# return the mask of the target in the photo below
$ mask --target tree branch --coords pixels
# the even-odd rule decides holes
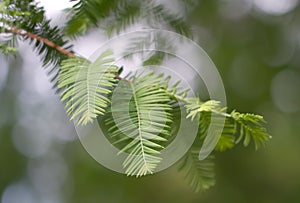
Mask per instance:
[[[55,49],[59,52],[70,57],[75,57],[74,53],[71,52],[58,45],[51,41],[47,39],[30,32],[24,31],[26,30],[22,30],[15,28],[6,28],[5,31],[7,33],[11,33],[16,34],[20,36],[27,37],[33,39],[34,39],[43,43],[50,47],[54,48]]]
[[[30,32],[28,32],[24,30],[18,29],[14,27],[15,28],[5,28],[4,31],[6,33],[11,33],[16,34],[20,36],[26,37],[37,40],[45,44],[50,47],[54,48],[55,49],[59,52],[69,57],[76,57],[74,53],[71,52],[56,44],[48,39],[35,34]],[[125,80],[131,83],[133,81],[125,79],[119,76],[119,74],[116,74],[115,79],[121,80]]]

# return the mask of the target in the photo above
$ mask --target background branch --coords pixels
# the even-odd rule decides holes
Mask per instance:
[[[56,44],[48,39],[27,31],[15,28],[6,28],[5,31],[5,33],[11,33],[16,34],[20,36],[26,37],[37,40],[45,44],[50,47],[54,48],[55,49],[59,52],[69,57],[75,57],[74,53],[71,52]]]

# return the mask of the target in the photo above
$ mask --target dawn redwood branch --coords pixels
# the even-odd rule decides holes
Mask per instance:
[[[75,57],[74,53],[71,52],[56,44],[48,39],[45,38],[30,32],[27,32],[27,31],[15,28],[6,28],[5,31],[7,33],[11,33],[16,34],[20,36],[27,37],[33,39],[34,39],[43,43],[50,47],[54,48],[55,49],[59,52],[63,54],[68,56],[69,57]]]
[[[76,57],[74,53],[71,52],[56,44],[48,39],[35,34],[30,32],[25,31],[25,30],[14,28],[5,28],[5,33],[11,33],[16,34],[20,36],[26,37],[37,40],[45,44],[50,47],[54,48],[55,49],[59,52],[69,57]],[[115,79],[120,80],[126,80],[126,81],[131,83],[133,81],[125,79],[121,77],[117,74],[116,73]]]

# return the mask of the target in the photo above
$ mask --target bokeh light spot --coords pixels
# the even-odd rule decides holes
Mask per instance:
[[[300,83],[300,74],[294,71],[288,70],[284,70],[277,74],[274,78],[272,82],[271,91],[273,101],[275,104],[277,108],[284,112],[291,113],[295,112],[299,110],[300,110],[300,89],[299,91]]]
[[[280,15],[285,14],[294,9],[297,5],[298,4],[298,0],[254,0],[254,5],[260,10],[268,14],[275,15]]]

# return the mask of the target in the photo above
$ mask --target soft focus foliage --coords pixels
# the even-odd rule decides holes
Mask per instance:
[[[41,65],[22,43],[20,47],[17,58],[10,58],[8,64],[1,54],[0,71],[0,183],[1,202],[75,202],[222,202],[299,202],[300,171],[299,152],[300,93],[298,89],[300,80],[299,41],[299,25],[300,21],[298,1],[256,0],[245,1],[229,0],[179,0],[167,6],[185,16],[193,30],[196,39],[212,58],[221,73],[226,88],[229,111],[234,108],[242,112],[261,113],[268,122],[267,126],[273,136],[272,142],[265,148],[257,152],[238,147],[231,149],[236,137],[221,135],[222,148],[218,144],[217,149],[227,153],[216,153],[216,185],[209,192],[193,194],[178,174],[175,167],[155,175],[141,179],[129,178],[108,171],[92,160],[76,139],[72,137],[75,133],[64,114],[62,106],[48,84],[44,72],[36,68]],[[242,138],[241,143],[248,144],[248,139]],[[228,121],[228,130],[232,129],[232,122]],[[148,13],[142,9],[139,13]]]

